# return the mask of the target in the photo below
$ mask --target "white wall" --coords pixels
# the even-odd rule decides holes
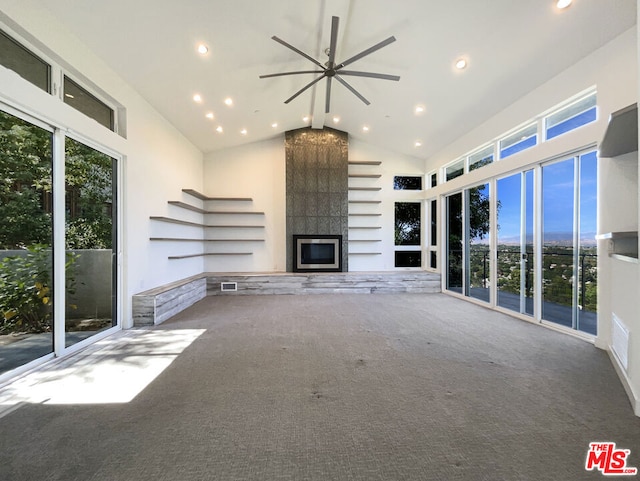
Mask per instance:
[[[34,37],[43,44],[45,52],[57,57],[71,69],[79,72],[126,108],[127,140],[111,132],[52,96],[26,82],[9,70],[0,66],[0,101],[43,119],[49,120],[51,124],[67,129],[76,135],[123,157],[123,178],[120,187],[123,204],[123,280],[122,284],[123,322],[125,327],[132,325],[130,299],[134,293],[202,272],[203,264],[202,259],[189,262],[167,260],[161,246],[149,242],[151,224],[148,216],[169,214],[168,200],[180,200],[182,188],[202,189],[202,153],[160,115],[138,94],[34,1],[30,0],[12,1],[0,0],[0,20],[16,28],[19,34]]]
[[[282,272],[286,271],[285,162],[284,133],[276,138],[212,153],[205,156],[204,167],[204,193],[211,197],[248,197],[254,200],[250,203],[216,203],[215,208],[220,209],[264,212],[264,216],[225,216],[221,221],[232,224],[264,224],[265,229],[238,229],[222,231],[209,231],[205,234],[210,238],[219,238],[229,235],[236,238],[263,237],[265,242],[238,243],[235,247],[238,252],[253,251],[252,256],[215,256],[207,258],[205,262],[205,272]],[[212,250],[222,250],[229,246],[213,246]],[[209,223],[219,220],[210,215]]]
[[[508,131],[586,89],[596,85],[599,110],[597,121],[581,128],[441,185],[427,192],[426,198],[437,197],[512,171],[522,170],[529,166],[582,148],[596,146],[602,139],[611,113],[637,101],[639,95],[638,72],[638,46],[637,31],[634,27],[524,97],[480,126],[436,154],[425,162],[425,171],[432,171],[501,136]],[[631,267],[614,264],[615,260],[608,257],[605,242],[599,242],[599,322],[596,346],[608,350],[611,342],[611,313],[620,312],[631,332],[633,350],[640,353],[640,316],[637,295],[622,295],[621,284],[627,293],[629,286],[636,294],[640,289],[640,276],[637,265]],[[599,159],[599,182],[598,233],[623,230],[636,230],[638,226],[638,203],[637,154],[632,158],[624,160]],[[636,414],[640,414],[640,354],[630,355],[630,365],[624,382],[635,406]]]

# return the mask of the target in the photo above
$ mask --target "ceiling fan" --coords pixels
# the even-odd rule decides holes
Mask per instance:
[[[342,70],[348,65],[392,43],[396,40],[394,36],[388,38],[344,61],[339,63],[335,62],[339,17],[333,16],[332,20],[330,45],[328,49],[329,61],[323,64],[290,44],[275,36],[270,37],[274,40],[307,59],[317,66],[322,70],[309,70],[277,73],[264,75],[260,75],[259,79],[290,75],[307,74],[321,74],[290,97],[283,103],[287,104],[324,78],[327,78],[325,106],[325,113],[329,113],[331,96],[331,82],[333,78],[343,85],[364,103],[369,106],[370,102],[341,77],[344,76],[354,76],[374,78],[395,81],[399,81],[400,77],[395,75],[348,70]]]

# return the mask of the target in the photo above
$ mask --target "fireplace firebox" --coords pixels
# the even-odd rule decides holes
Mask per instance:
[[[294,272],[342,272],[342,235],[294,235],[293,238],[293,268]]]

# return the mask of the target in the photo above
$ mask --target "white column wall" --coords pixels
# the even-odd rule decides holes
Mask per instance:
[[[153,215],[169,215],[168,200],[181,200],[181,188],[202,189],[203,154],[145,101],[143,97],[127,84],[33,0],[12,1],[0,0],[0,21],[9,19],[44,45],[71,68],[79,72],[126,108],[127,139],[106,129],[56,98],[33,86],[11,71],[0,66],[1,101],[67,130],[123,157],[122,179],[119,186],[122,205],[122,279],[121,298],[124,328],[132,325],[130,298],[135,293],[204,271],[202,259],[183,261],[168,261],[166,247],[149,241],[151,225],[149,217]]]

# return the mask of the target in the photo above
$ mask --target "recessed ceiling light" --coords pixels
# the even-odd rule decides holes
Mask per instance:
[[[209,112],[206,114],[206,118],[210,119],[214,119],[214,114],[212,112]]]
[[[364,132],[368,132],[369,131],[369,127],[365,125],[365,126],[362,127],[362,129]]]
[[[233,105],[233,101],[232,98],[228,97],[224,100],[224,102],[227,106],[231,106]]]
[[[209,49],[205,44],[199,44],[197,47],[197,51],[202,55],[204,55],[208,53]]]
[[[304,118],[303,116],[303,121],[306,122],[307,122],[311,119],[310,118],[309,116],[305,116]]]
[[[222,126],[219,126],[216,128],[216,132],[221,133],[223,132],[223,130]]]
[[[278,127],[278,123],[276,122],[275,122],[270,125],[274,128],[277,128]]]
[[[74,98],[75,98],[72,94],[66,93],[65,92],[65,97],[73,99]]]
[[[243,129],[239,132],[243,135],[247,135],[247,129]]]
[[[572,4],[572,0],[557,0],[556,6],[560,9],[564,9],[568,7]]]
[[[421,105],[419,105],[415,107],[414,111],[416,115],[420,115],[420,114],[424,113],[425,109],[425,107]]]
[[[416,140],[418,141],[415,141],[414,145],[417,149],[417,147],[421,147],[422,146],[422,142],[420,140]]]
[[[334,123],[339,123],[340,121],[340,117],[336,116],[334,116],[332,120],[333,120]]]
[[[455,66],[456,68],[461,70],[467,67],[467,62],[465,59],[461,58],[456,61]]]
[[[202,102],[202,96],[199,94],[194,94],[193,99],[194,101],[199,103]]]

